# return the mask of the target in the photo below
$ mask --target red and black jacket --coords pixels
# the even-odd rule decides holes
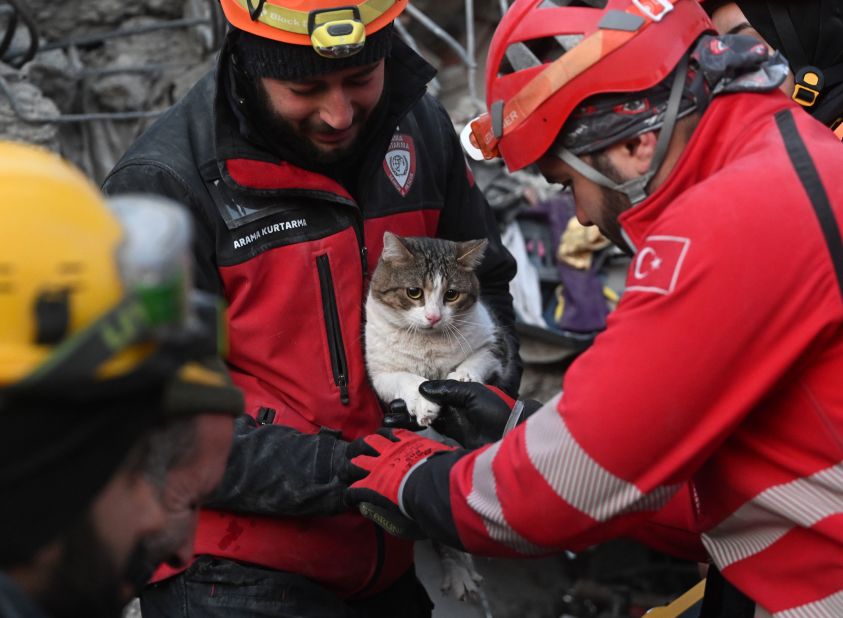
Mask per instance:
[[[245,393],[249,419],[241,419],[225,480],[213,503],[219,509],[202,512],[195,551],[305,575],[344,596],[366,596],[391,584],[412,562],[411,544],[389,538],[362,516],[344,511],[341,487],[330,466],[339,443],[373,432],[382,423],[382,409],[366,377],[362,341],[363,304],[369,274],[378,260],[385,230],[408,236],[437,236],[454,240],[488,237],[491,243],[478,273],[485,302],[503,323],[511,327],[514,319],[508,286],[516,267],[503,245],[487,203],[472,181],[448,115],[424,90],[433,69],[398,40],[387,63],[388,110],[384,127],[360,162],[354,186],[292,164],[247,140],[225,92],[225,65],[202,81],[135,143],[103,183],[107,193],[158,192],[190,206],[197,226],[195,248],[199,285],[227,298],[231,347],[228,363],[235,382]],[[513,358],[508,376],[510,389],[518,383],[521,365]]]

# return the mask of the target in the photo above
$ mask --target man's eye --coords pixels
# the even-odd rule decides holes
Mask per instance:
[[[423,295],[423,291],[419,288],[412,287],[414,288],[407,288],[406,293],[409,298],[413,300],[417,300],[421,299]]]

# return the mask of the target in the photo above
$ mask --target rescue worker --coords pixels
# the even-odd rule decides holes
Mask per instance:
[[[487,114],[474,121],[464,142],[477,154],[502,157],[511,171],[535,163],[548,180],[572,186],[579,222],[594,226],[633,255],[625,292],[606,329],[566,372],[563,392],[516,426],[524,406],[515,404],[508,424],[490,421],[511,406],[479,384],[448,382],[423,383],[419,390],[430,399],[458,410],[489,436],[515,425],[501,440],[476,450],[455,450],[401,429],[365,437],[349,446],[349,500],[378,503],[398,521],[405,517],[437,540],[479,555],[527,556],[585,547],[621,535],[632,535],[690,559],[712,561],[726,579],[757,603],[756,615],[829,617],[843,615],[843,395],[838,378],[843,372],[843,187],[836,181],[843,164],[843,149],[828,130],[777,89],[788,69],[784,60],[748,36],[715,37],[705,11],[693,0],[558,2],[515,0],[492,39],[487,68]]]
[[[209,359],[218,353],[217,315],[221,304],[206,294],[189,293],[190,220],[180,208],[159,198],[126,195],[107,204],[95,186],[56,155],[28,145],[0,141],[0,203],[5,223],[0,234],[0,502],[0,613],[4,618],[67,617],[115,618],[148,578],[150,564],[156,565],[193,542],[183,514],[173,508],[180,500],[197,501],[221,480],[231,440],[234,415],[242,411],[242,396]],[[192,428],[190,441],[166,442],[171,426]]]
[[[726,2],[722,0],[708,0],[703,4],[720,33],[737,33],[755,36],[773,48],[782,52],[789,62],[791,74],[783,86],[784,90],[809,113],[834,130],[836,135],[843,141],[843,7],[840,3],[823,0],[810,0],[797,3],[789,3],[779,0],[769,2],[758,0],[742,0],[738,2]]]
[[[271,616],[426,616],[431,605],[413,570],[412,543],[391,537],[344,503],[345,486],[335,476],[348,440],[374,432],[383,422],[383,410],[366,376],[361,338],[363,299],[387,230],[405,236],[436,236],[456,240],[488,237],[489,247],[478,271],[483,299],[514,340],[514,318],[508,287],[516,267],[501,243],[490,209],[473,181],[448,114],[425,90],[435,71],[394,34],[392,25],[407,1],[363,1],[221,0],[230,26],[217,67],[135,142],[103,183],[110,195],[144,189],[186,202],[198,226],[195,254],[199,285],[228,299],[231,348],[228,360],[233,380],[245,393],[248,416],[239,420],[226,477],[201,517],[196,540],[197,559],[186,571],[163,570],[140,598],[144,617],[171,615],[186,606],[189,615],[252,615],[256,603]],[[515,394],[520,377],[520,362],[513,356],[499,386]]]

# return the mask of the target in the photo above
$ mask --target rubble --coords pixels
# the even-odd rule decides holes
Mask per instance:
[[[0,101],[0,134],[3,138],[36,144],[56,151],[60,150],[58,128],[55,124],[43,122],[30,123],[22,122],[21,116],[33,118],[47,118],[57,116],[60,111],[52,99],[47,97],[39,88],[28,80],[26,76],[0,63],[0,86],[4,91]]]

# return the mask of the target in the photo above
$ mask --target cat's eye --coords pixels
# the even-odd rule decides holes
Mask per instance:
[[[444,300],[447,302],[453,302],[457,300],[461,296],[460,292],[452,289],[448,289],[444,295]]]
[[[417,300],[421,299],[423,295],[423,291],[419,288],[412,287],[414,288],[407,288],[406,293],[409,298],[413,300]]]

